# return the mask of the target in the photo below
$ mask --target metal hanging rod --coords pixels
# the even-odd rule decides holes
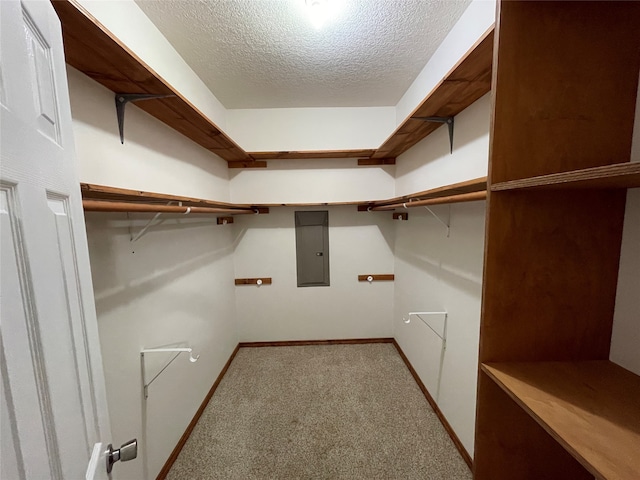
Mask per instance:
[[[418,200],[401,203],[397,203],[386,205],[382,205],[370,207],[370,211],[380,211],[393,210],[397,208],[410,208],[431,205],[469,202],[474,201],[478,201],[486,199],[486,191],[480,191],[476,192],[466,193],[441,197],[430,198],[425,200]]]
[[[177,347],[175,348],[162,348],[144,349],[140,351],[142,370],[142,374],[143,390],[145,399],[148,399],[148,388],[169,366],[182,352],[189,352],[189,361],[193,363],[197,362],[200,356],[198,355],[194,357],[192,353],[192,348],[188,347]],[[146,381],[145,354],[152,353],[165,353],[168,352],[177,352],[168,363],[148,382]]]
[[[97,200],[83,200],[83,207],[85,211],[110,212],[131,212],[154,213],[160,212],[163,213],[183,213],[181,214],[196,213],[227,214],[237,215],[242,214],[259,214],[259,209],[237,209],[210,207],[171,205],[117,202]]]

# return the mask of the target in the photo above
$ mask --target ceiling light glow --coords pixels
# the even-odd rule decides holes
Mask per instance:
[[[314,26],[319,29],[331,19],[336,17],[340,10],[340,0],[305,0],[305,2],[309,19]]]

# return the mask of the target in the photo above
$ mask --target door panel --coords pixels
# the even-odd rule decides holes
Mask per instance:
[[[296,226],[296,254],[298,287],[313,286],[329,286],[330,282],[329,277],[328,219],[328,211],[312,211],[310,212],[295,212]]]
[[[0,123],[0,222],[2,294],[0,298],[0,354],[2,358],[2,478],[84,479],[95,445],[106,445],[111,441],[85,229],[76,164],[60,23],[49,1],[0,0]],[[105,450],[100,446],[93,456],[96,474],[106,478]]]

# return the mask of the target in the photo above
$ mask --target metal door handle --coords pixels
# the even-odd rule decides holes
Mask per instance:
[[[120,449],[114,450],[111,443],[107,448],[107,474],[111,473],[114,463],[118,461],[122,461],[123,462],[135,459],[137,456],[137,439],[133,439],[121,445]]]
[[[323,252],[316,252],[316,256],[323,256]]]

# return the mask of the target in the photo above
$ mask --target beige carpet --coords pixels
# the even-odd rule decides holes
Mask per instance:
[[[471,473],[413,379],[392,344],[368,344],[364,345],[342,345],[241,348],[167,477],[172,480],[228,479],[471,479]]]

